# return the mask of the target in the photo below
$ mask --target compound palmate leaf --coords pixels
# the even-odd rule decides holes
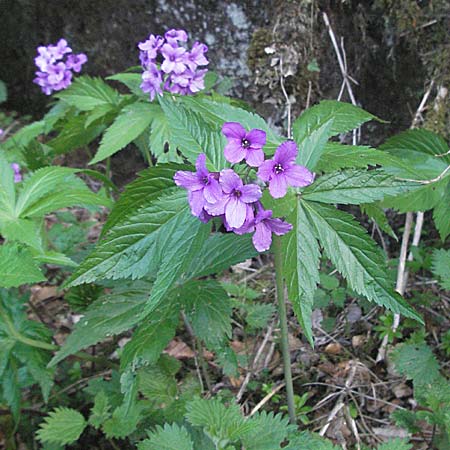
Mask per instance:
[[[352,216],[331,206],[302,200],[302,204],[309,222],[327,255],[339,271],[346,279],[352,289],[372,301],[393,311],[415,319],[422,323],[422,319],[414,309],[410,307],[402,297],[393,290],[385,269],[386,265],[382,252],[370,238],[365,230],[354,220]]]

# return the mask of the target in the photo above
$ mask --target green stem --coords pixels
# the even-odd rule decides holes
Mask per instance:
[[[296,419],[294,397],[290,356],[288,334],[288,328],[286,308],[284,291],[283,268],[283,261],[281,239],[279,236],[274,236],[274,241],[273,245],[275,258],[276,284],[276,294],[278,305],[279,318],[281,333],[281,344],[283,360],[287,399],[289,416],[291,424],[296,424]]]

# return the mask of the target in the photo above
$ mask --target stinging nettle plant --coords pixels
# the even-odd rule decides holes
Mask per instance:
[[[178,329],[180,314],[206,347],[214,351],[226,374],[236,374],[237,360],[230,347],[232,307],[227,293],[214,275],[265,250],[274,253],[276,289],[290,422],[295,423],[295,410],[288,342],[286,295],[309,343],[314,344],[311,319],[314,295],[319,279],[319,266],[322,252],[333,264],[354,292],[387,309],[422,322],[421,317],[393,288],[382,251],[352,215],[337,205],[358,205],[382,225],[386,223],[381,202],[400,209],[399,197],[408,199],[424,190],[413,164],[399,158],[391,147],[382,150],[340,144],[332,138],[378,118],[358,107],[343,102],[325,101],[306,110],[292,125],[293,139],[282,138],[259,116],[214,90],[217,81],[198,66],[207,66],[206,45],[196,42],[189,51],[178,43],[188,41],[184,30],[170,30],[164,37],[152,35],[139,45],[143,73],[132,71],[108,77],[129,87],[129,94],[122,94],[101,79],[82,76],[73,81],[67,70],[80,71],[86,55],[67,56],[68,63],[56,62],[70,51],[65,41],[39,51],[42,74],[36,81],[44,90],[58,90],[58,101],[42,121],[29,125],[3,144],[9,159],[2,166],[10,183],[0,191],[0,202],[12,202],[14,170],[9,164],[16,161],[28,167],[37,164],[26,151],[37,135],[55,133],[42,150],[48,158],[85,146],[101,135],[100,145],[90,164],[106,160],[132,142],[141,150],[150,166],[128,185],[113,206],[95,248],[73,271],[65,287],[119,280],[124,284],[95,299],[83,312],[83,317],[49,363],[51,369],[69,356],[108,337],[133,329],[133,336],[120,353],[120,385],[124,400],[111,412],[106,398],[96,398],[89,424],[111,436],[123,437],[134,431],[143,413],[138,404],[141,373],[157,366],[159,371],[168,370],[161,354]],[[186,417],[190,425],[202,427],[218,449],[243,440],[250,450],[254,428],[234,411],[229,412],[230,430],[206,417],[205,409],[222,408],[214,403],[206,407],[199,400],[188,405]],[[73,204],[91,204],[93,200],[76,184],[86,202],[56,203],[47,208],[43,193],[37,206],[20,203],[33,181],[52,171],[67,170],[56,167],[36,170],[24,183],[16,216],[0,215],[1,224],[11,218],[36,234],[34,217]],[[52,442],[51,424],[65,417],[75,424],[71,441],[76,440],[87,424],[77,411],[60,409],[51,416],[40,432],[41,440]],[[187,443],[190,438],[184,426],[166,425],[155,430],[138,448],[157,448],[151,443],[175,434]],[[51,262],[47,253],[30,239],[16,238],[5,224],[0,231],[6,239],[28,245],[42,262]],[[281,422],[280,416],[260,415],[253,422]],[[277,446],[293,431],[284,422]],[[127,431],[114,431],[115,424],[127,418]],[[39,280],[22,278],[10,286]],[[419,152],[430,154],[426,144]],[[54,65],[47,68],[41,58]],[[68,169],[67,178],[76,172]]]

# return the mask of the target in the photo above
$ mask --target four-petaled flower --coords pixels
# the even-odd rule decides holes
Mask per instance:
[[[222,128],[222,132],[227,137],[228,142],[224,150],[225,158],[232,163],[237,163],[245,159],[248,165],[254,167],[258,167],[264,162],[264,153],[262,149],[266,142],[266,133],[262,130],[256,129],[246,132],[245,128],[240,123],[234,122],[225,122]]]
[[[207,219],[209,215],[205,215],[204,208],[209,203],[215,203],[223,197],[223,193],[218,181],[219,173],[210,173],[206,167],[206,154],[201,154],[197,157],[196,164],[196,172],[184,171],[177,171],[174,177],[175,183],[179,186],[187,189],[189,193],[188,198],[192,213],[194,215],[201,218]]]
[[[262,252],[267,250],[270,248],[272,241],[272,233],[281,236],[292,230],[292,225],[278,218],[272,218],[272,211],[263,209],[262,205],[258,202],[257,205],[257,213],[254,220],[255,232],[252,239],[254,245],[257,251]]]
[[[187,50],[182,47],[175,47],[170,44],[164,44],[161,49],[161,52],[165,59],[164,60],[161,66],[162,71],[166,73],[174,72],[175,74],[179,74],[185,71],[184,56]]]
[[[281,198],[286,194],[288,186],[301,187],[307,186],[313,182],[314,178],[314,174],[309,171],[306,167],[296,164],[295,161],[298,151],[295,141],[286,141],[278,147],[273,158],[265,161],[260,165],[257,173],[259,178],[264,181],[269,183],[269,192],[275,198]]]

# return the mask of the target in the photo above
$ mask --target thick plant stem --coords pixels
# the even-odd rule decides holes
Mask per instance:
[[[284,289],[283,270],[283,261],[282,254],[281,237],[275,235],[273,244],[275,259],[276,283],[276,292],[278,307],[279,318],[281,333],[281,344],[284,369],[284,375],[286,386],[286,390],[289,416],[291,424],[296,424],[296,419],[294,399],[290,354],[289,350],[288,329]]]

